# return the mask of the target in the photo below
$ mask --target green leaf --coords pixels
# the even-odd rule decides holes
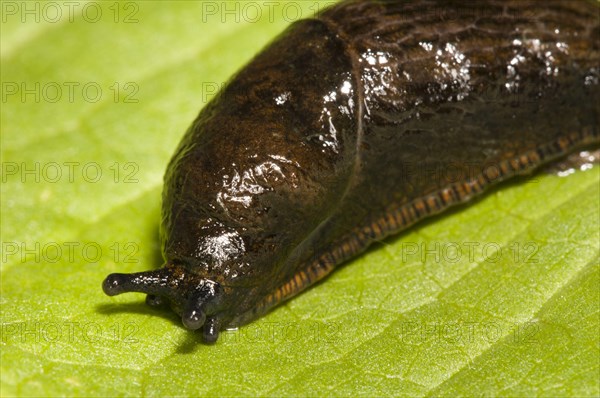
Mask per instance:
[[[263,3],[262,18],[254,23],[255,11],[242,3],[182,1],[166,6],[158,1],[133,3],[77,3],[72,21],[64,4],[62,19],[54,23],[49,3],[27,3],[41,17],[8,10],[6,4],[24,8],[23,2],[4,2],[1,40],[2,92],[2,277],[1,396],[322,395],[414,395],[599,396],[599,357],[600,167],[563,177],[543,173],[499,188],[470,206],[462,207],[423,223],[393,239],[387,240],[343,267],[325,281],[248,326],[223,334],[215,346],[200,345],[200,337],[183,329],[175,314],[146,307],[140,295],[105,297],[99,285],[108,272],[138,272],[161,264],[157,233],[162,177],[167,163],[181,136],[212,92],[288,24],[299,4],[303,17],[315,10],[314,2],[280,3],[269,11]],[[238,11],[245,19],[221,12],[211,16],[206,4]],[[98,22],[92,22],[96,6],[102,7]],[[96,103],[96,88],[102,91]]]

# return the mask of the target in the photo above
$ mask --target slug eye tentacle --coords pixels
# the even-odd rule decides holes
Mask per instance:
[[[173,274],[166,268],[161,268],[156,270],[127,274],[114,273],[107,276],[102,285],[104,293],[109,296],[113,296],[128,292],[140,292],[155,296],[169,296],[171,289],[169,282],[173,280]]]
[[[192,294],[185,304],[182,315],[182,321],[185,327],[191,330],[196,330],[202,327],[205,323],[207,313],[212,315],[216,310],[222,294],[221,293],[220,285],[218,283],[208,280],[203,280],[194,290]]]
[[[203,309],[204,302],[199,295],[194,295],[187,303],[183,311],[182,318],[183,323],[186,328],[192,330],[196,330],[203,326],[205,322],[206,315]]]

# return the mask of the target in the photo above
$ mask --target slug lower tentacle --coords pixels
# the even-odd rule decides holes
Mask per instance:
[[[220,330],[245,324],[327,276],[335,267],[366,249],[374,241],[399,232],[422,219],[474,198],[491,186],[516,175],[528,173],[581,147],[600,145],[600,43],[599,3],[591,0],[482,0],[475,3],[456,0],[357,1],[343,1],[314,18],[294,23],[232,79],[202,111],[187,132],[167,168],[163,194],[161,238],[166,265],[158,270],[128,275],[110,274],[102,285],[108,296],[130,291],[147,293],[150,305],[167,300],[189,330],[203,329],[205,341],[214,343]]]

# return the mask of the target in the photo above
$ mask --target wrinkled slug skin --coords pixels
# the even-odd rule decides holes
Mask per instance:
[[[493,184],[535,168],[586,145],[599,145],[600,82],[600,31],[598,2],[579,0],[486,0],[474,2],[445,0],[352,1],[340,3],[315,18],[294,23],[235,76],[202,111],[186,133],[168,167],[164,183],[161,237],[166,266],[158,270],[134,274],[112,274],[104,281],[104,291],[111,295],[131,291],[146,292],[151,305],[166,298],[189,329],[203,328],[206,341],[214,341],[222,329],[244,324],[326,276],[339,264],[365,250],[372,241],[399,232],[422,218],[473,198]]]

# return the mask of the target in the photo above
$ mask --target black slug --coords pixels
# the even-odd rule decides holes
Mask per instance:
[[[348,1],[335,5],[315,18],[296,22],[241,70],[201,112],[188,130],[168,166],[164,180],[161,239],[165,264],[161,269],[131,274],[110,274],[103,283],[104,292],[110,296],[128,292],[146,292],[149,305],[167,301],[191,330],[202,328],[205,341],[215,342],[220,330],[245,324],[327,276],[335,267],[366,249],[371,242],[402,231],[419,220],[479,195],[491,185],[532,170],[584,146],[600,144],[600,42],[599,3],[594,0],[482,0],[475,2],[459,0],[399,0],[395,1]],[[422,173],[409,173],[416,168],[453,171],[426,178]]]

